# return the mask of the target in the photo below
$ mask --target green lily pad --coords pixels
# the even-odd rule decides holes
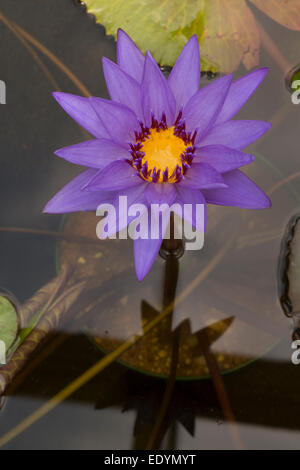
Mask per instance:
[[[0,300],[0,341],[4,341],[7,350],[12,344],[15,340],[18,330],[18,318],[16,310],[14,306],[11,301],[7,298],[1,295]]]
[[[149,49],[158,63],[162,65],[173,66],[184,45],[193,34],[197,34],[199,42],[204,33],[204,18],[205,0],[126,0],[84,0],[88,13],[94,14],[97,21],[105,26],[107,34],[116,37],[118,28],[124,29],[133,39],[144,53]],[[203,53],[202,58],[202,70],[217,72],[217,66],[215,62]]]
[[[22,344],[29,334],[33,331],[39,320],[42,312],[42,308],[32,316],[29,323],[25,327],[20,330],[17,336],[9,349],[8,354],[11,355],[16,351],[18,347]]]
[[[94,14],[97,21],[105,26],[107,34],[115,36],[119,27],[124,29],[133,39],[143,52],[150,50],[158,63],[162,65],[173,66],[175,61],[186,42],[193,34],[197,34],[200,46],[202,61],[202,71],[229,73],[235,71],[242,62],[248,70],[259,64],[259,54],[261,41],[259,28],[256,19],[256,13],[251,4],[285,27],[300,31],[300,17],[299,0],[248,0],[193,0],[82,0],[86,5],[88,13]]]
[[[296,91],[300,89],[300,66],[298,69],[293,75],[291,79],[291,82],[293,90],[297,90]]]

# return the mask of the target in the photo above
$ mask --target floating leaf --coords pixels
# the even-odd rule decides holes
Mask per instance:
[[[133,39],[144,53],[149,49],[159,64],[163,65],[174,65],[176,59],[187,41],[193,34],[197,34],[199,39],[202,37],[204,30],[204,14],[205,0],[89,0],[85,0],[88,12],[94,14],[98,22],[104,25],[107,33],[116,36],[118,28],[124,29]],[[216,70],[216,65],[208,57],[202,56],[202,65],[204,69],[214,71]]]
[[[226,73],[234,71],[242,61],[247,69],[257,66],[259,62],[260,36],[255,18],[246,0],[107,0],[84,0],[87,6],[87,11],[95,15],[98,22],[104,25],[108,34],[116,35],[118,28],[124,29],[134,40],[143,52],[150,50],[159,64],[172,66],[184,45],[193,34],[197,34],[202,55],[202,70],[213,71],[219,70]],[[300,15],[299,0],[249,0],[254,5],[280,24],[288,28],[300,30]]]
[[[0,340],[4,342],[7,350],[15,340],[18,329],[18,318],[16,310],[14,306],[10,300],[5,297],[1,296],[0,299]]]
[[[298,69],[293,75],[291,79],[292,90],[297,91],[300,89],[300,69]]]

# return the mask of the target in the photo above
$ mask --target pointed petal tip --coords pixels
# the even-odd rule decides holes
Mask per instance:
[[[131,40],[130,36],[121,28],[118,28],[117,33],[117,40],[119,40],[122,36],[126,36],[125,37],[130,39]]]
[[[189,41],[197,41],[198,44],[199,42],[198,37],[196,33],[194,34],[190,37]]]
[[[271,208],[272,206],[272,202],[270,198],[266,195],[266,204],[265,208]]]
[[[136,42],[132,38],[124,29],[120,28],[118,28],[117,33],[117,44],[118,46],[118,42],[126,41],[127,43],[127,45],[131,45],[132,46],[139,52],[142,57],[143,55],[143,54],[139,47],[137,46]]]
[[[271,200],[263,190],[243,172],[239,170],[234,170],[222,175],[225,181],[228,185],[228,189],[224,190],[220,189],[208,190],[203,191],[205,198],[209,204],[213,204],[225,206],[238,207],[246,209],[254,210],[269,209],[272,205]]]
[[[262,74],[267,75],[268,71],[269,73],[270,68],[268,67],[263,67],[257,70],[260,71],[261,71]]]
[[[147,263],[147,265],[143,265],[140,263],[134,263],[135,265],[135,269],[136,275],[138,282],[142,282],[151,270],[153,264],[156,257],[157,256],[155,256],[151,264]]]
[[[77,94],[63,92],[57,91],[53,92],[52,91],[52,95],[55,100],[60,104],[66,100],[68,100],[74,98],[74,99],[78,98],[80,98],[78,99],[85,98],[80,95],[75,95]]]
[[[264,200],[261,200],[260,203],[257,204],[256,207],[250,208],[250,210],[261,210],[270,209],[272,206],[272,202],[271,200],[264,191],[260,190],[261,192],[261,198],[263,199],[264,196]]]
[[[147,49],[145,56],[145,61],[151,61],[160,71],[160,67],[159,65],[156,61],[154,57],[150,51],[148,50]],[[144,72],[146,68],[145,66],[144,70]]]
[[[261,134],[257,139],[258,140],[262,137],[272,128],[273,124],[271,122],[267,121],[261,121],[262,125]]]
[[[255,70],[248,75],[252,75],[250,74],[254,75],[261,75],[261,81],[263,80],[269,71],[270,68],[268,67],[262,67],[260,68]]]
[[[145,58],[143,53],[127,33],[123,30],[119,28],[117,35],[117,62],[120,67],[127,73],[134,78],[140,83],[142,79],[143,74],[144,64]]]
[[[105,75],[105,69],[109,68],[107,67],[118,68],[118,66],[115,62],[108,58],[104,56],[102,58],[102,65],[104,73]]]
[[[167,123],[170,127],[174,122],[176,107],[176,103],[174,95],[170,87],[159,66],[149,51],[147,51],[146,55],[142,81],[142,106],[144,114],[144,119],[148,127],[151,123],[152,113],[156,119],[160,121],[163,114],[165,114],[167,121]]]
[[[226,74],[226,75],[218,79],[223,82],[224,89],[225,87],[226,89],[226,94],[224,99],[224,103],[228,95],[233,82],[233,74]]]
[[[272,202],[271,200],[264,190],[262,189],[254,183],[257,187],[259,191],[261,196],[261,200],[260,203],[258,203],[256,208],[253,208],[259,210],[268,209],[272,207]],[[251,179],[250,181],[252,181]]]
[[[188,46],[186,45],[190,45],[192,46],[200,48],[199,47],[199,40],[197,34],[195,34],[191,36],[186,43],[184,47],[185,48]]]
[[[253,94],[263,81],[268,73],[270,69],[269,67],[262,67],[252,71],[239,79],[235,82],[251,80],[248,82],[250,83],[251,93],[249,97]]]
[[[137,47],[135,43],[127,33],[122,28],[118,28],[117,33],[117,48],[119,44],[120,43],[124,41],[127,43],[131,43],[133,45]]]
[[[47,214],[58,214],[59,212],[55,209],[56,205],[54,204],[52,204],[53,199],[54,201],[55,195],[44,207],[42,211],[42,213]]]
[[[254,93],[259,86],[265,78],[269,68],[260,68],[249,73],[243,76],[232,82],[227,96],[222,109],[220,113],[216,122],[218,124],[228,121],[234,117],[238,112],[246,103]]]
[[[197,35],[193,35],[186,43],[177,59],[173,68],[168,78],[168,82],[176,100],[177,106],[177,112],[179,112],[180,108],[185,106],[189,100],[200,88],[201,69],[200,60],[200,52],[198,39]]]
[[[53,152],[54,154],[55,155],[61,158],[63,158],[64,154],[64,148],[59,148],[61,149],[58,149]]]
[[[52,92],[52,95],[55,100],[60,104],[63,99],[63,96],[66,94],[63,92]]]
[[[108,58],[104,56],[102,56],[102,65],[104,66],[105,64],[112,63],[112,61]]]
[[[145,55],[146,59],[150,60],[149,59],[153,62],[158,65],[153,56],[149,50],[147,50]]]
[[[139,256],[136,250],[136,246],[135,245],[136,241],[134,241],[134,263],[136,275],[138,282],[142,282],[145,278],[151,269],[155,259],[156,257],[156,253],[155,256],[151,256],[151,261],[147,260],[146,263],[141,263],[139,259]]]
[[[142,282],[145,278],[149,271],[147,272],[143,272],[139,273],[136,269],[136,274],[138,282]]]

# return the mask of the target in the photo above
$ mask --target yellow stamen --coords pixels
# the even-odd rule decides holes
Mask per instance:
[[[168,175],[171,176],[178,165],[181,169],[181,173],[183,170],[181,156],[185,151],[188,146],[181,138],[174,135],[174,126],[165,130],[156,131],[158,130],[152,128],[150,134],[143,144],[141,151],[145,153],[145,155],[142,160],[142,165],[148,162],[148,170],[152,170],[156,167],[156,172],[160,169],[160,174],[157,182],[163,182],[163,174],[168,167]],[[173,177],[167,181],[171,183],[176,182],[176,177]],[[142,175],[145,180],[152,181],[151,175],[146,177]]]

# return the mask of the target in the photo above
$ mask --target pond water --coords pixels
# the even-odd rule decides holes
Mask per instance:
[[[116,60],[115,41],[71,0],[44,2],[29,0],[23,6],[16,0],[0,1],[1,66],[0,77],[6,84],[6,105],[0,105],[1,215],[0,286],[19,300],[21,314],[27,321],[32,311],[23,302],[36,297],[36,292],[45,286],[37,312],[56,299],[61,318],[53,323],[55,328],[11,381],[0,412],[0,442],[7,449],[161,449],[297,449],[300,441],[300,367],[292,363],[293,322],[288,316],[294,309],[285,312],[280,297],[290,295],[284,274],[286,249],[281,240],[290,240],[285,231],[291,219],[299,212],[300,191],[299,179],[289,177],[299,172],[299,106],[292,103],[290,91],[286,85],[286,76],[299,62],[299,33],[285,29],[257,10],[254,14],[275,44],[275,48],[261,47],[260,64],[271,68],[266,80],[239,115],[241,119],[261,119],[273,122],[272,131],[249,149],[257,158],[246,171],[271,196],[273,207],[266,211],[249,211],[235,208],[209,207],[204,248],[198,252],[187,252],[180,258],[166,261],[159,256],[144,282],[138,283],[134,274],[132,241],[97,242],[95,230],[97,219],[94,214],[77,213],[67,217],[43,214],[42,210],[48,200],[81,169],[52,155],[55,149],[87,139],[88,135],[59,108],[51,95],[55,89],[81,95],[80,83],[94,96],[108,97],[101,67],[101,56]],[[116,359],[75,390],[68,397],[21,432],[6,434],[94,365],[117,349]],[[62,62],[58,63],[27,38],[24,45],[23,29],[36,39]],[[160,323],[152,324],[175,295],[175,308]],[[246,72],[242,65],[234,74],[235,79]],[[172,392],[164,408],[167,383]],[[293,296],[297,298],[297,280],[293,279]],[[208,83],[213,78],[203,74],[202,83]],[[142,337],[132,346],[134,336],[141,333]],[[278,60],[277,46],[285,59]],[[66,68],[74,73],[71,80]]]

